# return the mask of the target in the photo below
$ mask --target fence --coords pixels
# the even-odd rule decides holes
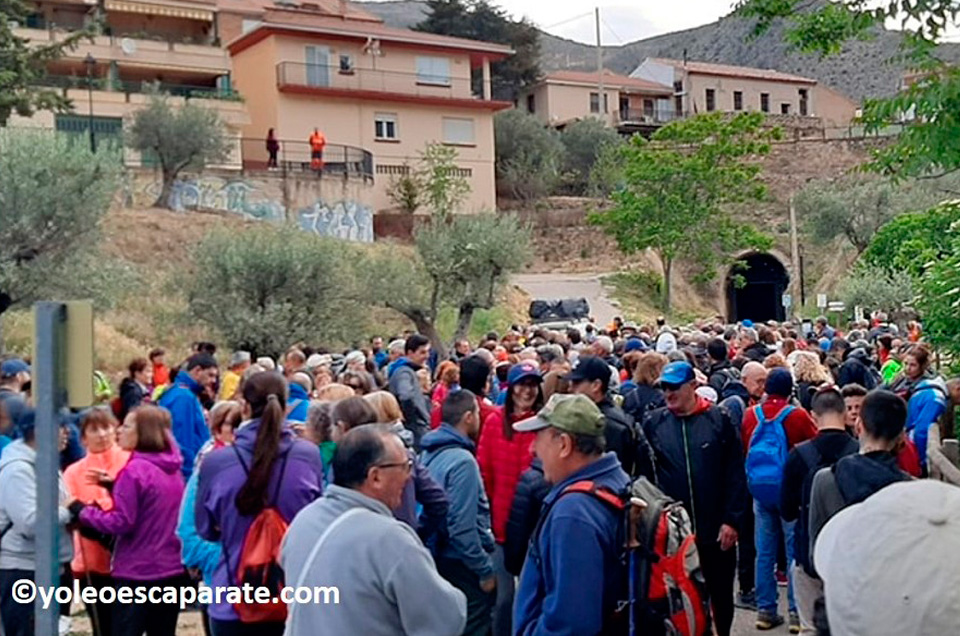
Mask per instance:
[[[313,170],[310,144],[306,141],[278,140],[277,166],[270,166],[268,153],[265,139],[241,138],[242,165],[244,170],[268,170],[274,168],[280,171],[291,172],[308,172]],[[322,174],[337,174],[346,177],[358,177],[372,182],[374,178],[373,156],[371,152],[357,147],[328,142],[323,149],[323,167]]]

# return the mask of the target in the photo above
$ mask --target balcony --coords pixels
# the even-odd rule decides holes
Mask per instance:
[[[100,62],[117,62],[121,67],[125,63],[201,73],[208,75],[225,75],[232,70],[228,51],[217,46],[115,36],[99,35],[90,40],[82,40],[74,50],[65,52],[64,59],[80,62],[89,54]],[[32,43],[47,44],[64,40],[69,34],[62,30],[48,29],[17,28],[13,30],[16,36],[26,38]]]
[[[495,110],[511,106],[503,102],[482,99],[473,89],[473,83],[471,77],[443,76],[427,76],[422,74],[369,69],[345,68],[330,65],[282,62],[276,65],[277,87],[284,92],[362,99],[423,102],[432,102],[470,108],[485,108]]]
[[[371,152],[358,147],[327,142],[323,152],[323,176],[332,175],[348,178],[361,178],[372,183],[374,178],[373,156]],[[310,144],[306,141],[278,140],[279,148],[275,169],[282,172],[313,172]],[[242,165],[244,170],[271,170],[265,139],[243,138],[241,142]]]
[[[159,82],[125,80],[95,77],[90,80],[83,76],[71,75],[48,75],[37,82],[38,85],[66,89],[75,89],[86,90],[90,86],[96,91],[120,93],[128,96],[127,102],[130,95],[138,95],[150,93],[155,91],[177,97],[193,99],[204,99],[222,101],[243,102],[242,98],[239,93],[231,89],[217,87]]]
[[[641,125],[661,125],[669,123],[679,118],[676,112],[671,110],[641,109],[643,110],[627,109],[622,109],[617,112],[617,123],[620,125],[628,125],[632,124]]]

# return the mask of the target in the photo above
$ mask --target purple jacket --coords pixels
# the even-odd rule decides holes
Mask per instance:
[[[169,450],[157,453],[133,452],[127,464],[117,475],[112,494],[114,505],[110,512],[91,506],[85,507],[80,514],[81,523],[94,529],[117,537],[112,560],[112,575],[117,578],[141,581],[150,581],[176,576],[183,572],[180,553],[181,543],[175,532],[185,485],[180,471],[182,460],[179,450],[174,443]]]
[[[213,573],[212,586],[236,586],[236,573],[244,539],[255,517],[239,515],[234,500],[248,477],[238,458],[238,451],[248,471],[251,467],[254,446],[259,426],[259,420],[253,420],[242,425],[237,431],[234,445],[212,451],[201,464],[195,511],[196,532],[206,540],[220,542],[229,559],[229,572],[223,558]],[[296,438],[291,428],[285,425],[281,435],[280,454],[273,467],[268,492],[269,503],[278,509],[283,518],[289,523],[299,511],[321,495],[323,468],[318,446]],[[209,616],[219,620],[239,620],[231,604],[224,602],[209,606]],[[274,502],[284,455],[286,459],[278,500]]]

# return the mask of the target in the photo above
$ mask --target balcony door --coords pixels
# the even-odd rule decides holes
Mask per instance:
[[[330,52],[329,47],[313,46],[308,46],[305,48],[306,62],[306,84],[310,86],[325,87],[330,86],[330,79],[329,64]]]

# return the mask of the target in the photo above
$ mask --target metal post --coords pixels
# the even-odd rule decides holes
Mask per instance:
[[[600,18],[600,9],[596,6],[595,11],[596,43],[596,50],[598,79],[599,101],[598,110],[600,117],[605,123],[609,123],[607,120],[606,99],[603,72],[603,53],[601,41]]]
[[[96,146],[94,128],[94,115],[93,108],[92,85],[92,76],[96,61],[89,52],[84,61],[87,68],[88,90],[89,114],[89,135],[91,152],[96,153]]]
[[[36,563],[35,578],[38,589],[54,587],[60,584],[59,569],[59,410],[65,403],[65,394],[60,373],[62,367],[62,334],[66,311],[62,302],[39,302],[35,307],[36,345],[33,367],[34,374],[33,389],[36,408],[36,499],[37,503],[36,528]],[[35,602],[35,635],[40,636],[58,636],[59,609],[56,602],[44,610],[39,594]]]

